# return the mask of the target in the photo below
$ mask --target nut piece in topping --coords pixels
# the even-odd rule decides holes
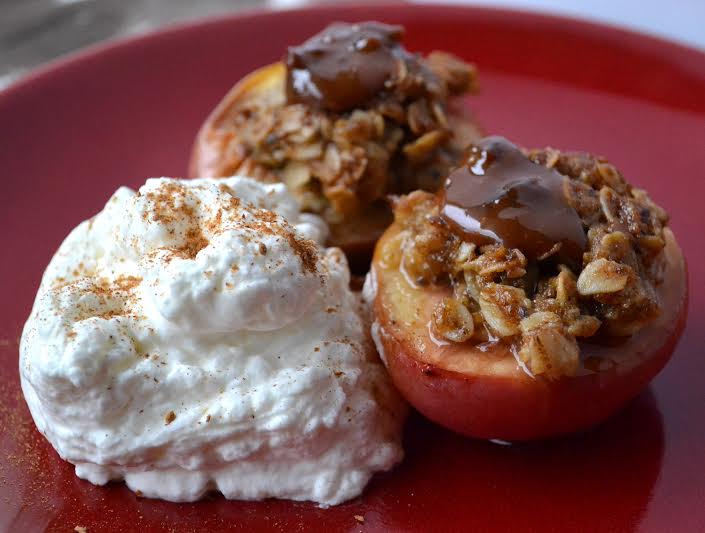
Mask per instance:
[[[454,298],[445,298],[435,307],[433,315],[433,327],[436,334],[443,338],[453,342],[463,342],[473,337],[474,327],[473,317],[467,307]]]
[[[599,258],[587,264],[581,273],[577,281],[577,286],[579,293],[583,296],[612,293],[621,291],[625,288],[630,275],[630,267],[615,262],[604,258]]]
[[[527,299],[523,290],[512,286],[493,283],[489,284],[480,290],[479,305],[486,324],[501,337],[508,337],[518,334],[520,330],[519,325],[520,318],[527,315],[531,302]]]
[[[548,312],[537,312],[521,321],[521,344],[518,354],[520,358],[533,373],[543,375],[551,380],[564,375],[574,375],[578,368],[579,362],[579,348],[574,337],[567,332],[560,318],[556,314]]]

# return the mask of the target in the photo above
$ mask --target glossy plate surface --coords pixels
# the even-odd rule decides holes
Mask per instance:
[[[221,19],[184,27],[90,51],[37,74],[0,95],[0,227],[3,235],[0,263],[0,531],[72,531],[76,525],[91,531],[455,531],[692,531],[705,529],[705,237],[705,55],[670,43],[601,26],[526,13],[453,7],[403,5],[329,8]],[[181,505],[138,498],[119,483],[99,488],[79,479],[35,430],[19,390],[17,365],[19,333],[30,309],[43,268],[69,229],[96,212],[119,185],[139,186],[148,176],[185,174],[192,139],[207,113],[241,75],[281,57],[286,45],[299,42],[331,21],[376,19],[407,26],[407,47],[417,51],[449,50],[478,63],[483,92],[468,102],[487,129],[527,146],[588,150],[608,156],[635,185],[644,187],[672,214],[672,226],[689,262],[691,295],[688,325],[672,361],[648,389],[622,413],[588,434],[542,444],[506,446],[463,439],[413,416],[406,429],[407,458],[396,471],[376,477],[360,499],[327,510],[283,501],[231,502],[215,497],[201,503]]]

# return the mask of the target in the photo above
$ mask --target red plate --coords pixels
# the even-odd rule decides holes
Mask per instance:
[[[705,55],[668,42],[592,24],[519,12],[451,7],[401,6],[323,8],[221,19],[179,28],[90,51],[51,67],[0,94],[0,227],[2,231],[0,338],[0,530],[6,531],[72,531],[75,526],[87,526],[91,532],[117,531],[332,530],[436,531],[456,529],[530,531],[692,531],[705,529],[705,337],[705,243],[703,239],[705,184]],[[300,41],[331,21],[375,19],[406,25],[409,48],[416,50],[446,49],[478,63],[483,93],[470,101],[486,128],[526,145],[584,149],[605,155],[672,213],[672,225],[689,261],[691,281],[690,319],[674,359],[648,390],[622,413],[588,434],[548,443],[507,447],[461,438],[413,416],[406,433],[407,458],[396,471],[377,477],[360,499],[323,511],[314,505],[277,501],[253,503],[226,501],[219,497],[191,505],[139,499],[120,483],[99,488],[79,479],[35,430],[19,391],[17,364],[19,336],[45,264],[71,227],[96,212],[119,185],[139,186],[150,175],[184,175],[192,139],[209,110],[242,74],[281,57],[286,45]]]

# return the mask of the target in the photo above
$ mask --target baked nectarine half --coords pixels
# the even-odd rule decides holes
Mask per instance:
[[[364,294],[374,313],[373,338],[397,388],[420,413],[447,428],[472,437],[517,441],[545,438],[589,428],[616,412],[647,385],[669,360],[686,320],[687,278],[683,255],[667,223],[667,215],[643,193],[627,184],[618,171],[605,160],[584,154],[562,154],[554,150],[522,152],[505,140],[497,137],[484,140],[470,148],[466,162],[450,174],[445,191],[437,194],[418,192],[396,200],[395,221],[377,243]]]
[[[406,51],[401,44],[402,28],[376,23],[334,24],[299,46],[290,48],[285,60],[260,68],[239,81],[216,107],[200,129],[194,145],[190,165],[191,177],[241,174],[267,181],[283,181],[305,210],[322,215],[331,229],[329,244],[343,248],[351,262],[366,271],[375,241],[393,220],[385,195],[405,193],[418,189],[435,191],[442,186],[442,177],[461,159],[463,146],[479,137],[478,129],[461,98],[474,91],[477,83],[474,67],[449,54],[434,52],[425,57]]]

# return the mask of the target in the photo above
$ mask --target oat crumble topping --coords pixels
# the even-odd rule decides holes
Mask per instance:
[[[616,168],[603,158],[583,153],[562,153],[551,148],[524,152],[531,162],[553,170],[564,177],[563,192],[566,201],[580,218],[588,242],[579,264],[568,265],[557,253],[561,246],[555,246],[544,255],[530,260],[521,248],[509,248],[498,242],[478,245],[452,228],[441,215],[444,200],[442,195],[418,191],[397,200],[394,219],[403,228],[396,240],[389,242],[391,256],[401,249],[400,257],[389,257],[389,264],[396,263],[411,283],[423,286],[434,284],[451,287],[453,292],[435,308],[431,326],[433,335],[448,341],[480,343],[490,340],[510,343],[515,354],[531,373],[553,379],[576,374],[580,364],[578,339],[632,335],[659,315],[660,305],[655,289],[662,280],[664,239],[663,230],[669,220],[666,212],[652,201],[645,192],[630,185]]]

